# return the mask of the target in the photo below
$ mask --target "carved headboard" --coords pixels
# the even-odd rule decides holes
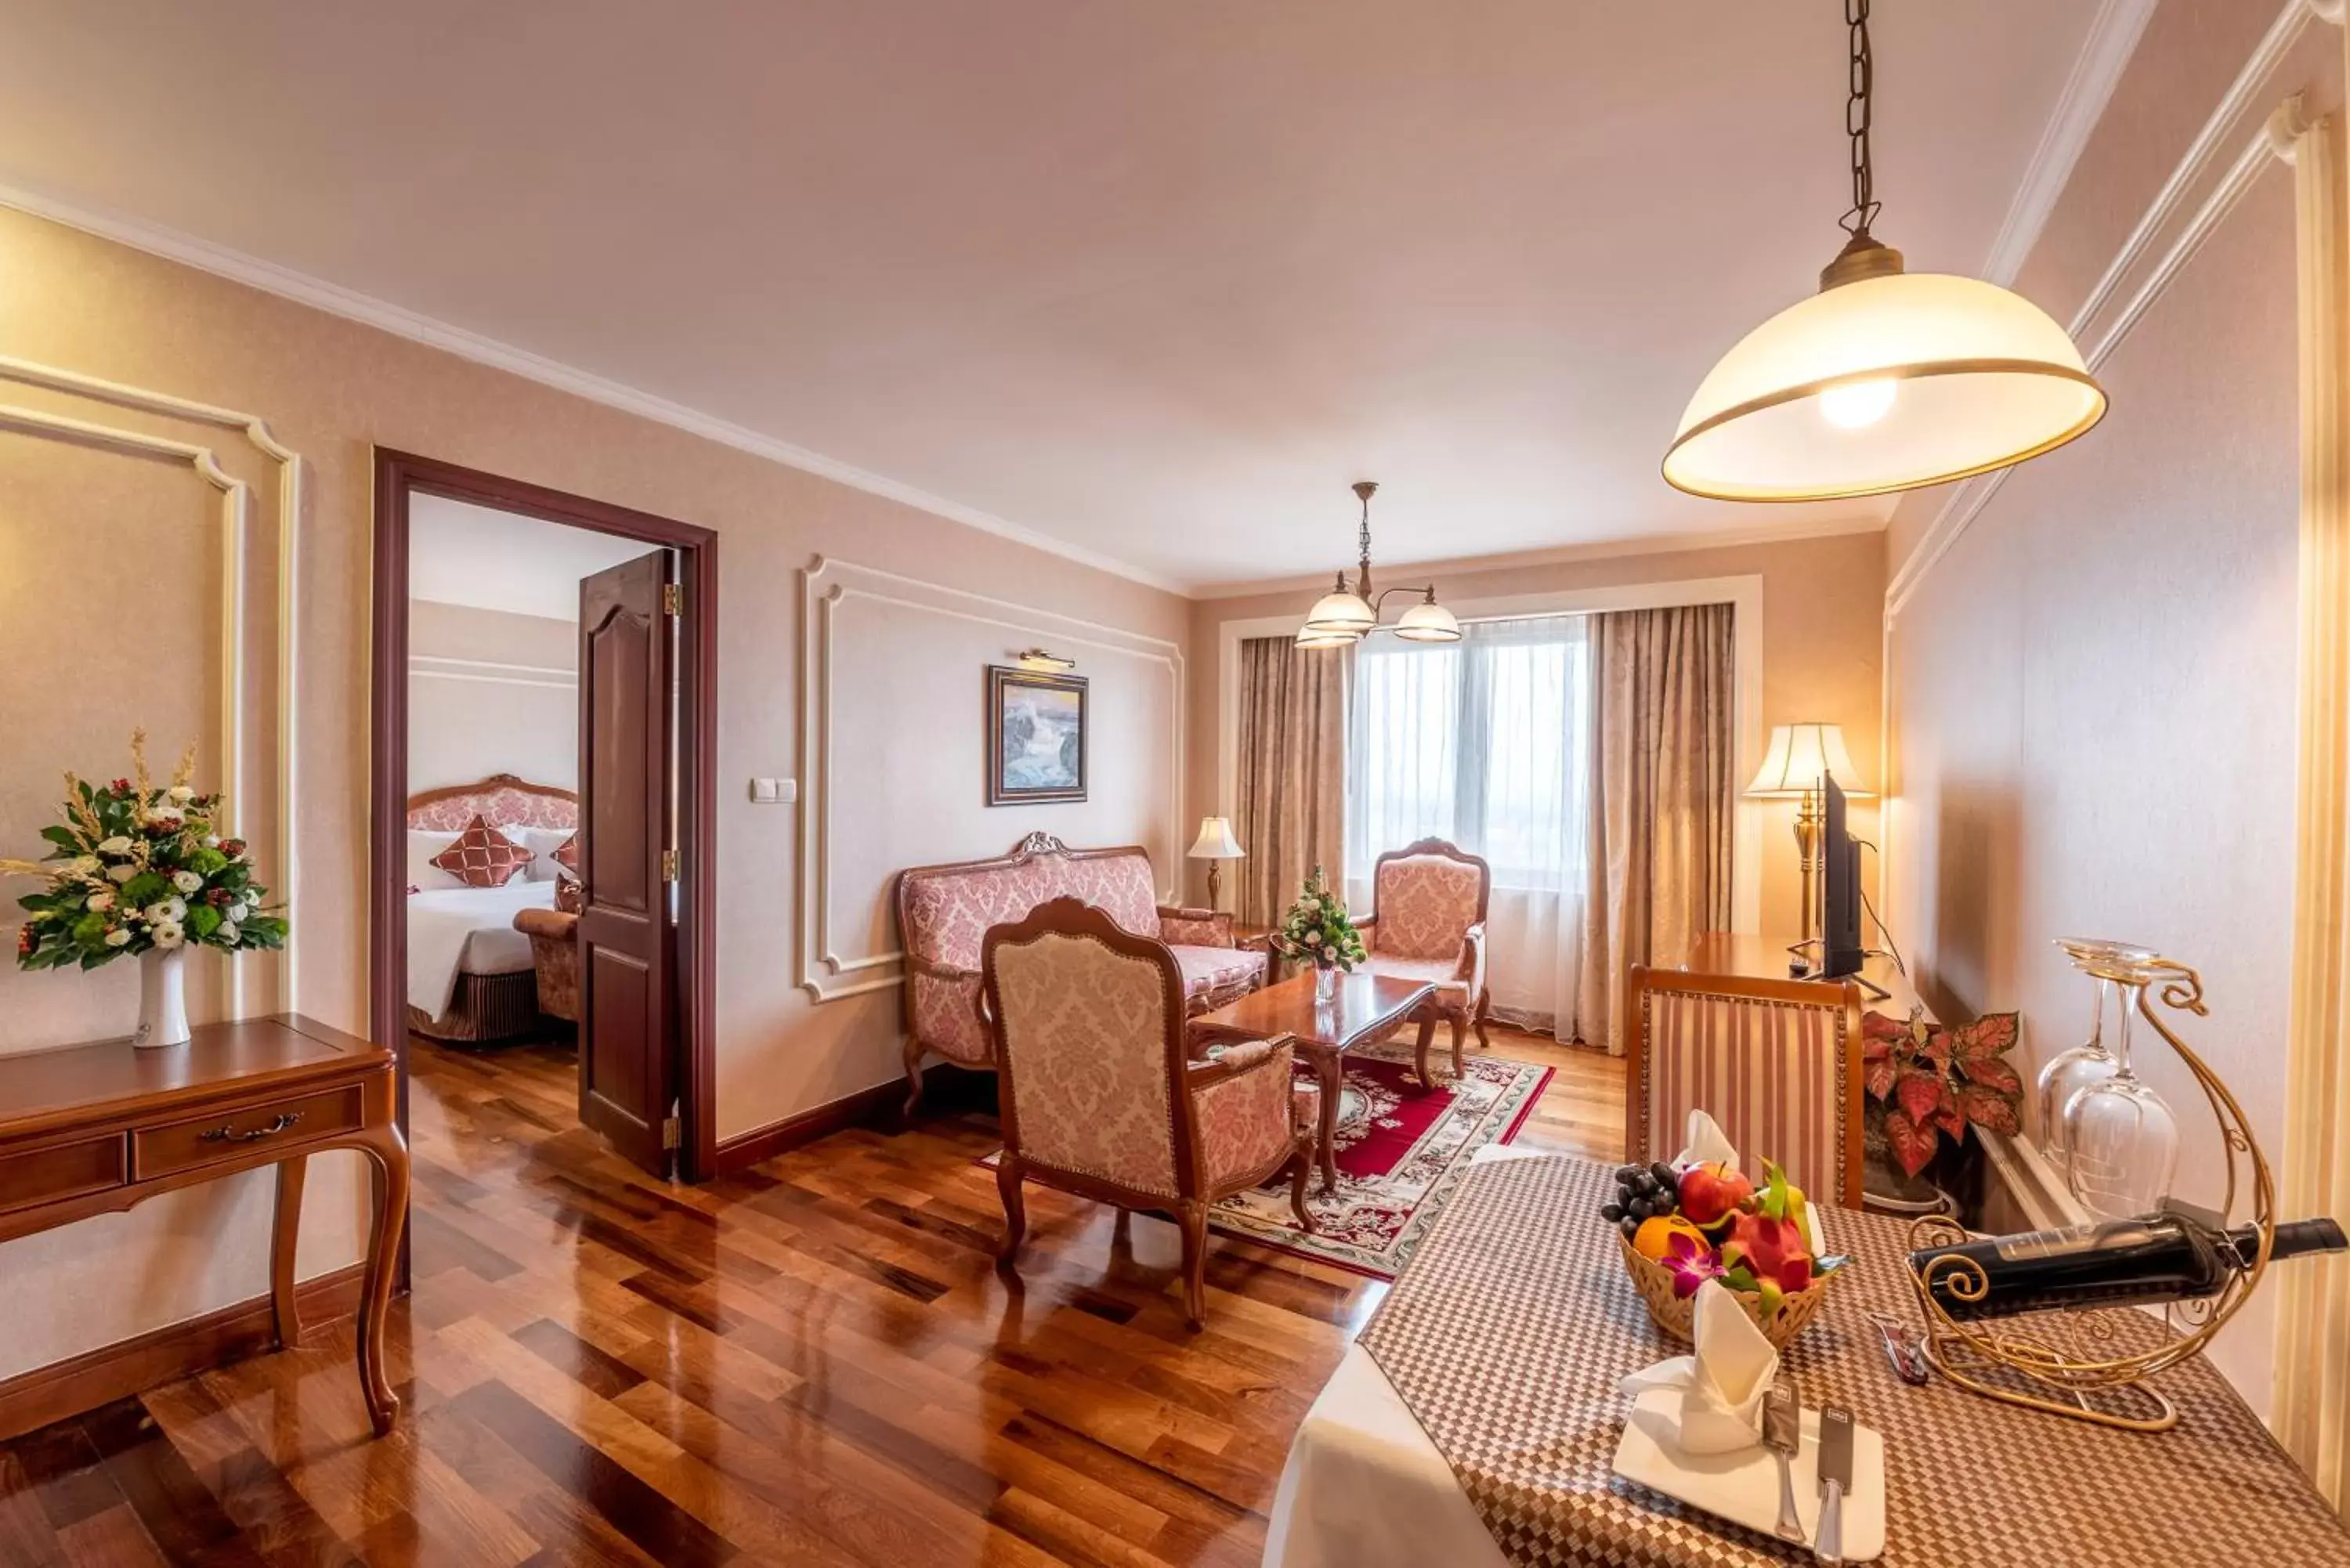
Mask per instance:
[[[577,797],[572,790],[530,782],[502,773],[472,784],[444,786],[411,794],[406,805],[406,825],[409,828],[461,833],[477,813],[493,825],[523,826],[554,829],[575,829],[579,826]]]

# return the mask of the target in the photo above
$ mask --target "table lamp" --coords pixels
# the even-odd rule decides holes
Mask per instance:
[[[1197,839],[1188,852],[1188,857],[1208,859],[1208,894],[1210,909],[1217,909],[1220,894],[1220,860],[1243,857],[1245,853],[1233,836],[1229,819],[1219,815],[1203,817]]]
[[[1802,867],[1802,940],[1807,943],[1818,939],[1820,914],[1819,870],[1823,814],[1822,778],[1832,774],[1848,797],[1869,798],[1873,793],[1861,787],[1838,724],[1814,722],[1774,725],[1763,763],[1744,793],[1750,798],[1798,800],[1800,804],[1794,826]]]

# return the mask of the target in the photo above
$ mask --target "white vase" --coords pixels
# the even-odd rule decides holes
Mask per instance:
[[[140,1015],[132,1044],[138,1048],[156,1048],[185,1044],[192,1037],[185,1007],[184,977],[186,948],[151,949],[140,955]]]

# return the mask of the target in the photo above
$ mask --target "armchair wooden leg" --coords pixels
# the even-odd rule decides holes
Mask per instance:
[[[903,1108],[902,1116],[910,1120],[914,1116],[924,1086],[920,1063],[925,1050],[918,1037],[910,1033],[904,1042],[903,1050],[904,1065],[909,1085],[909,1094]]]
[[[1306,1192],[1313,1162],[1310,1144],[1301,1142],[1291,1162],[1291,1201],[1294,1213],[1301,1229],[1305,1234],[1312,1235],[1315,1230],[1315,1220],[1306,1204]]]
[[[1428,1056],[1433,1037],[1436,1017],[1433,1010],[1424,1009],[1418,1017],[1418,1029],[1415,1044],[1415,1073],[1422,1093],[1427,1092],[1434,1087],[1429,1070]]]
[[[1009,1269],[1014,1265],[1024,1237],[1025,1222],[1022,1172],[1016,1159],[1007,1152],[999,1158],[997,1183],[1005,1216],[1005,1236],[998,1255],[998,1266]]]
[[[1207,1206],[1195,1200],[1182,1203],[1178,1215],[1182,1242],[1182,1263],[1187,1325],[1196,1331],[1204,1325],[1205,1302],[1204,1271],[1207,1244]]]
[[[1492,1013],[1491,993],[1489,988],[1481,993],[1474,1019],[1474,1028],[1482,1050],[1490,1052],[1492,1046],[1486,1028]]]
[[[1467,1008],[1462,1009],[1451,1014],[1449,1021],[1455,1084],[1465,1077],[1465,1042],[1468,1027]]]

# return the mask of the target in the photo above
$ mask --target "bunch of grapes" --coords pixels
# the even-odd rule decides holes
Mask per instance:
[[[1648,1165],[1627,1164],[1616,1170],[1617,1192],[1616,1200],[1601,1206],[1601,1217],[1617,1225],[1628,1239],[1646,1219],[1673,1214],[1678,1207],[1678,1174],[1670,1165],[1661,1161]]]

